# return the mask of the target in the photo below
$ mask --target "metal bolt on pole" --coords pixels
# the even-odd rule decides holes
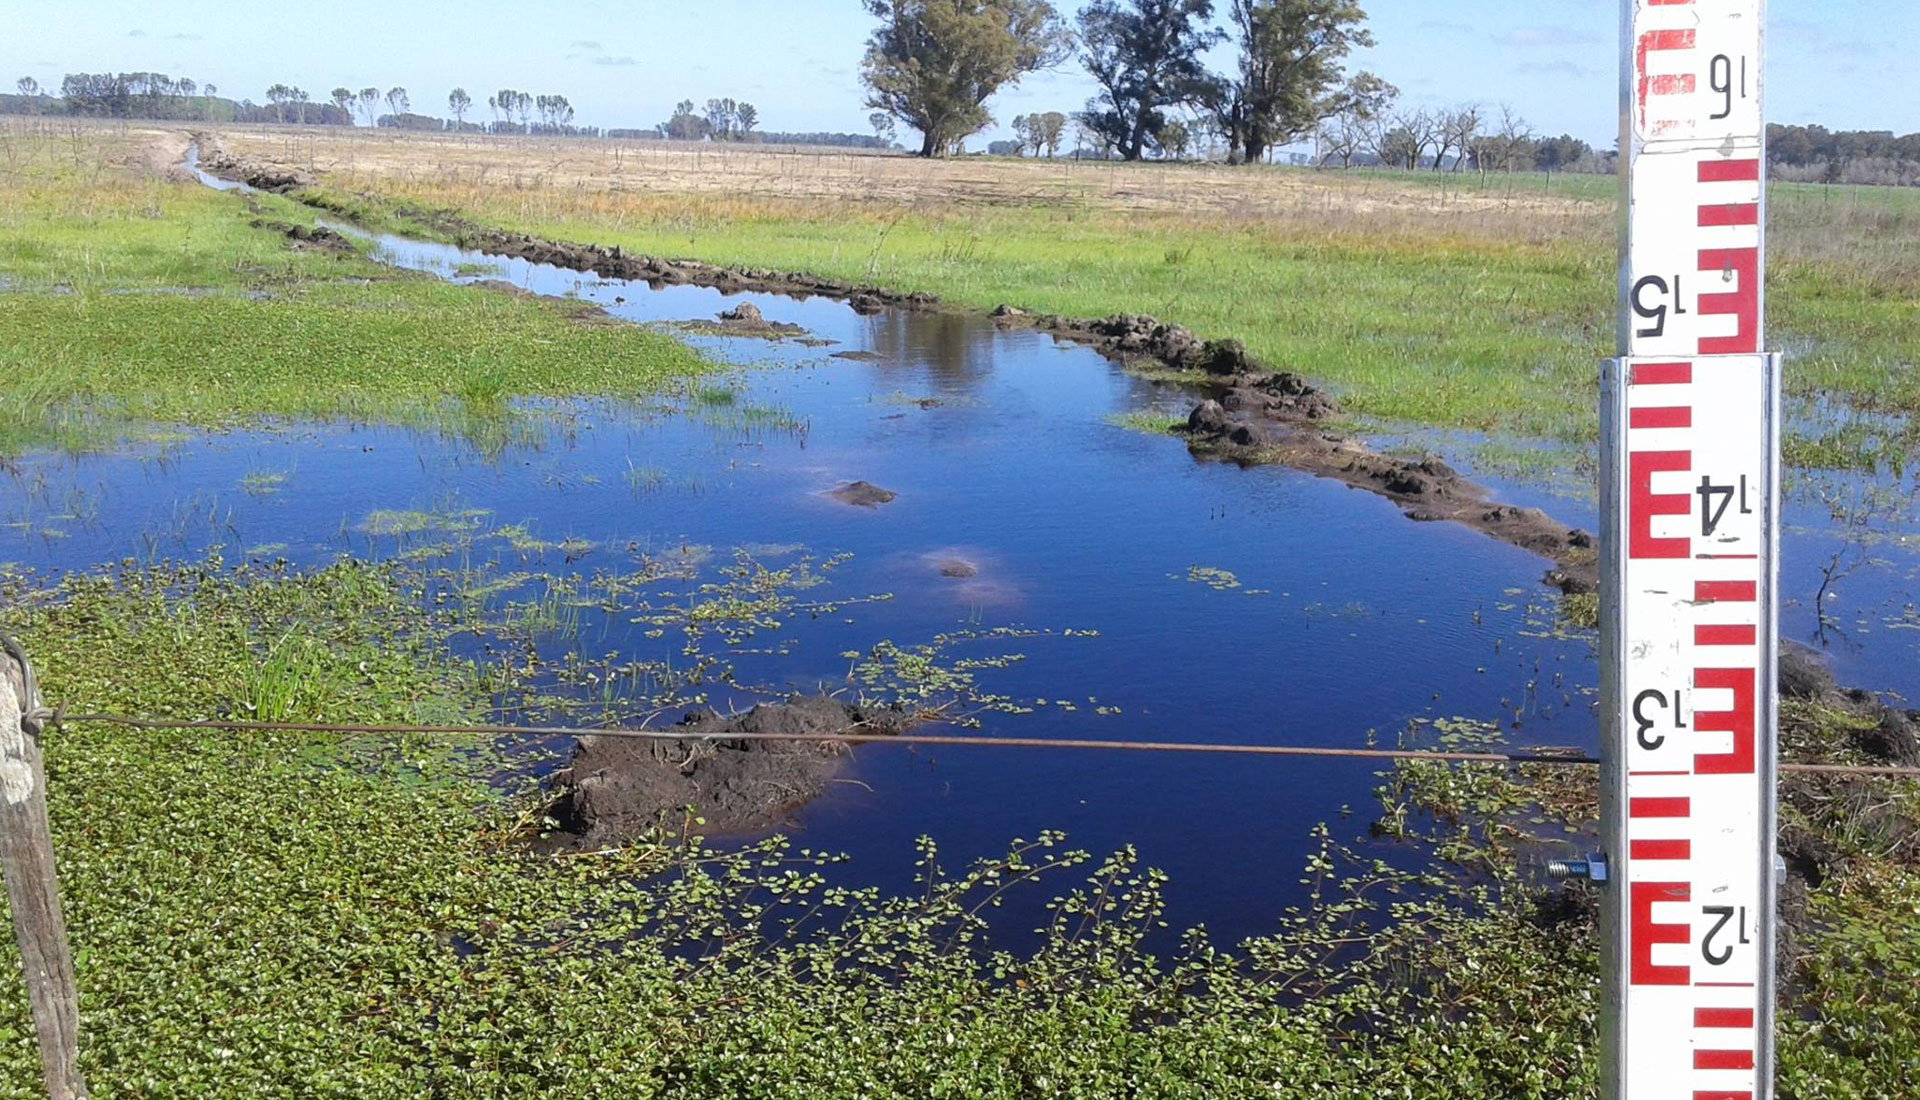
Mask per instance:
[[[1609,881],[1604,888],[1604,1095],[1611,1100],[1769,1100],[1773,1091],[1777,677],[1778,357],[1764,352],[1765,132],[1761,98],[1765,0],[1624,0],[1621,170],[1623,198],[1618,347],[1603,379],[1602,807]]]

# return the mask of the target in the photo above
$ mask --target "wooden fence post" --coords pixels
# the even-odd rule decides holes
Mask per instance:
[[[89,1094],[78,1066],[78,994],[59,896],[45,792],[45,776],[38,738],[44,718],[30,666],[10,638],[0,653],[0,856],[49,1097],[53,1100],[86,1100]]]

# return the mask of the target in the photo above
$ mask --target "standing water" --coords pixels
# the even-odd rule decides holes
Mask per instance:
[[[383,235],[373,242],[378,259],[460,281],[503,279],[535,293],[578,297],[634,324],[700,320],[747,301],[806,339],[687,338],[736,370],[668,406],[592,401],[525,403],[511,441],[336,423],[214,435],[166,448],[84,457],[26,455],[0,493],[0,515],[31,515],[39,493],[87,500],[82,519],[26,525],[0,556],[43,571],[83,569],[129,556],[263,555],[315,566],[343,554],[411,558],[489,580],[469,587],[543,630],[542,649],[643,673],[649,685],[726,711],[795,691],[925,693],[985,735],[1356,747],[1395,743],[1410,725],[1461,717],[1495,724],[1517,744],[1594,745],[1591,643],[1556,628],[1541,559],[1459,526],[1409,523],[1387,500],[1298,473],[1193,461],[1181,442],[1111,423],[1164,397],[1090,350],[967,315],[889,312],[863,317],[840,303],[636,284]],[[1230,938],[1264,931],[1301,896],[1300,873],[1317,822],[1346,839],[1366,832],[1377,763],[1004,748],[926,748],[863,745],[826,795],[797,811],[788,829],[808,848],[848,853],[860,880],[907,886],[916,836],[934,837],[948,866],[1004,851],[1007,841],[1055,828],[1096,853],[1130,844],[1171,877],[1169,920]],[[743,577],[785,576],[792,584],[759,626],[691,642],[671,614],[606,597],[666,563],[686,580],[675,593],[742,594]],[[896,496],[868,507],[844,503],[833,491],[863,480]]]

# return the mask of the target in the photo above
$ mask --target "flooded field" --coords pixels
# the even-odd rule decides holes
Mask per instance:
[[[730,711],[795,692],[907,702],[989,735],[1334,746],[1429,744],[1460,721],[1523,745],[1595,746],[1591,640],[1560,623],[1541,559],[1456,525],[1409,522],[1388,500],[1299,473],[1194,461],[1178,439],[1131,430],[1118,421],[1146,409],[1183,414],[1192,398],[1132,377],[1092,351],[959,313],[857,312],[838,302],[641,285],[385,235],[375,254],[395,266],[599,304],[612,322],[664,325],[736,369],[663,402],[523,402],[435,431],[318,423],[283,424],[80,458],[37,452],[17,461],[0,491],[0,559],[45,574],[123,559],[255,558],[318,566],[340,555],[404,559],[432,572],[446,598],[484,607],[523,627],[552,691],[502,702],[502,721],[669,721],[694,704]],[[1205,923],[1222,940],[1257,933],[1299,896],[1298,875],[1316,822],[1347,820],[1346,834],[1363,834],[1379,779],[1374,765],[1020,749],[926,749],[864,745],[827,791],[784,822],[807,846],[851,854],[862,877],[905,886],[914,836],[931,835],[954,862],[995,853],[1011,838],[1059,828],[1094,851],[1137,845],[1145,862],[1171,874],[1174,925]],[[1917,559],[1899,506],[1868,523],[1833,518],[1810,482],[1795,496],[1786,559],[1791,637],[1825,637],[1842,680],[1912,694],[1920,629],[1909,597]],[[1591,525],[1591,500],[1548,479],[1491,480],[1506,499]],[[1820,620],[1812,600],[1836,551],[1846,559]],[[748,336],[714,318],[751,304],[764,322]],[[1416,441],[1473,467],[1468,443],[1431,436]],[[1866,481],[1837,488],[1867,498]]]

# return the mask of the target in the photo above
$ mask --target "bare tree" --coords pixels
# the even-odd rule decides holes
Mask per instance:
[[[448,104],[450,112],[454,117],[457,129],[463,127],[465,114],[471,109],[472,99],[464,88],[456,87],[449,93]]]
[[[510,125],[513,121],[516,104],[519,93],[509,88],[501,88],[489,100],[489,105],[494,108],[497,114],[496,122]]]
[[[1331,112],[1315,134],[1320,151],[1319,163],[1323,166],[1335,157],[1340,159],[1343,167],[1350,167],[1356,157],[1374,147],[1374,126],[1391,110],[1400,93],[1395,86],[1369,72],[1362,72],[1353,77],[1333,98],[1329,106]]]
[[[1499,120],[1489,124],[1489,131],[1478,135],[1471,140],[1468,147],[1475,166],[1483,176],[1494,171],[1510,172],[1529,157],[1533,141],[1533,133],[1530,125],[1508,104],[1501,104]]]
[[[1440,125],[1436,115],[1424,108],[1414,110],[1397,112],[1388,118],[1375,149],[1383,163],[1416,170],[1437,142]]]
[[[1437,120],[1435,171],[1442,171],[1450,154],[1455,155],[1451,167],[1455,171],[1463,170],[1468,158],[1468,151],[1479,131],[1482,121],[1481,107],[1475,103],[1438,113]]]

